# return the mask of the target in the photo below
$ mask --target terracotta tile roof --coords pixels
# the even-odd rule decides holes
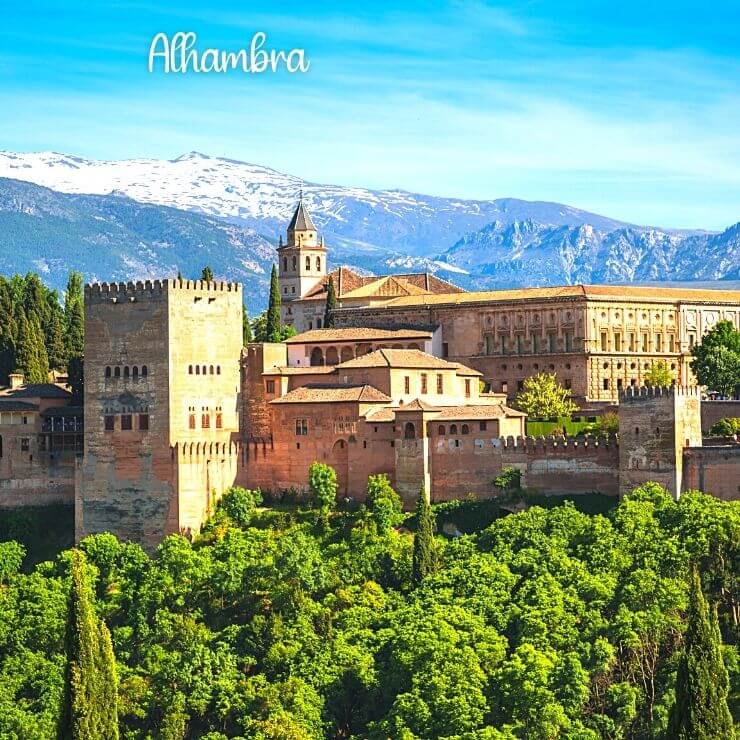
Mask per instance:
[[[411,283],[393,276],[379,277],[373,281],[348,292],[344,292],[340,297],[345,300],[352,299],[378,297],[389,298],[403,296],[420,295],[424,295],[429,292]]]
[[[316,329],[300,333],[287,339],[285,344],[297,344],[347,341],[396,340],[423,339],[427,340],[432,338],[432,332],[428,331],[404,329],[392,330],[360,327],[359,328]]]
[[[502,404],[491,404],[489,405],[478,405],[447,407],[441,409],[441,413],[434,420],[453,420],[482,419],[508,417],[523,417],[527,415]]]
[[[335,385],[309,384],[290,391],[286,395],[269,402],[273,404],[292,403],[321,403],[344,402],[383,403],[391,402],[390,398],[373,386],[367,385]]]
[[[60,385],[51,383],[43,383],[41,384],[35,384],[25,385],[19,388],[13,389],[8,388],[0,391],[0,397],[5,397],[18,399],[23,398],[62,399],[67,399],[71,397],[72,393]]]
[[[740,304],[740,291],[724,290],[676,288],[667,288],[647,286],[586,285],[529,288],[506,290],[435,294],[401,297],[389,301],[385,307],[396,307],[430,305],[455,305],[467,303],[568,298],[582,298],[594,300],[642,300],[650,302],[680,301],[689,302],[719,302]]]
[[[395,409],[388,407],[381,407],[368,410],[364,418],[369,422],[391,422],[395,420]]]
[[[263,372],[263,375],[287,375],[285,376],[296,375],[329,374],[334,372],[336,366],[274,366]]]
[[[457,365],[458,375],[467,376],[478,376],[482,377],[483,374],[479,371],[475,369],[460,363],[455,362],[450,364]]]
[[[382,348],[339,364],[338,368],[394,367],[398,368],[445,369],[452,369],[457,367],[457,363],[451,363],[419,350],[407,349],[394,349]]]
[[[12,400],[4,398],[0,398],[0,412],[37,412],[39,407],[35,404],[27,402]]]
[[[406,404],[400,404],[396,411],[437,411],[439,407],[433,405],[421,399],[417,398]]]

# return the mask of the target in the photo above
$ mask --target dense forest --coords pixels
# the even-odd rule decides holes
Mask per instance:
[[[692,737],[690,712],[672,711],[676,694],[703,702],[715,729],[701,737],[728,737],[727,692],[732,715],[739,718],[740,678],[736,642],[740,606],[737,583],[740,536],[740,504],[722,502],[700,493],[687,493],[677,503],[655,483],[638,489],[605,514],[585,514],[569,503],[474,522],[483,510],[481,501],[419,506],[417,513],[403,516],[397,496],[381,476],[369,480],[367,507],[335,512],[331,498],[317,494],[312,507],[262,506],[258,492],[229,491],[197,539],[169,536],[152,555],[103,533],[24,573],[22,546],[0,543],[0,738],[54,738],[68,693],[70,600],[77,605],[75,625],[88,624],[88,655],[98,674],[84,700],[98,704],[100,722],[110,723],[112,674],[110,644],[116,656],[118,724],[121,738],[264,738],[454,738],[472,740],[515,738],[643,738]],[[441,535],[440,520],[458,521],[465,534]],[[311,481],[316,491],[327,490],[320,470]],[[720,632],[726,673],[719,659]]]
[[[9,373],[22,372],[29,383],[43,383],[48,381],[51,369],[69,373],[74,389],[80,381],[84,339],[84,312],[82,275],[73,271],[69,276],[63,304],[56,290],[48,289],[36,274],[30,273],[25,276],[15,275],[9,278],[0,275],[0,386],[7,384]]]

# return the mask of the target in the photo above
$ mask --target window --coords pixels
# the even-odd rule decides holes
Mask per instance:
[[[308,425],[306,419],[296,419],[295,427],[297,436],[307,436],[308,430]]]
[[[548,333],[548,348],[549,352],[557,352],[557,337],[556,333]]]
[[[465,397],[469,398],[471,394],[471,382],[469,378],[465,380]]]
[[[201,428],[204,429],[209,429],[210,427],[210,414],[206,412],[201,414]]]
[[[524,387],[524,381],[520,379],[521,380],[517,380],[517,391],[519,392],[523,391]]]
[[[200,367],[201,366],[197,365],[195,367],[195,373],[196,375],[200,375]]]
[[[283,268],[284,272],[287,272],[288,268],[288,262],[287,257],[284,257],[283,260]]]
[[[481,421],[479,427],[481,432],[482,431],[487,431],[487,421]]]
[[[421,377],[421,394],[427,394],[428,390],[428,383],[427,374],[422,372]]]
[[[219,375],[221,374],[221,367],[222,366],[218,365],[216,367],[216,374]]]
[[[104,431],[109,432],[114,431],[115,427],[115,417],[112,415],[105,415],[104,418]]]
[[[614,352],[622,352],[621,333],[615,332],[613,337],[614,345]]]
[[[146,377],[148,374],[148,369],[146,365],[143,365],[141,369],[141,373],[142,377]]]
[[[307,256],[305,259],[305,269],[308,271],[310,271],[311,267],[310,266],[310,257]]]
[[[491,355],[493,352],[493,337],[489,334],[484,335],[484,351],[486,355]]]
[[[448,357],[449,355],[449,350],[448,343],[444,342],[443,344],[442,342],[442,356],[444,357]]]
[[[604,378],[603,381],[603,389],[605,390],[609,390],[610,386],[610,381],[608,378]]]
[[[132,370],[132,377],[136,380],[137,380],[139,375],[139,371],[138,366],[134,366]]]
[[[30,448],[30,440],[28,437],[25,437],[21,438],[21,451],[26,452],[28,452]]]
[[[661,352],[662,350],[662,334],[655,334],[654,349],[655,352]]]
[[[636,337],[634,332],[630,332],[629,335],[629,352],[634,352],[636,348]]]
[[[132,430],[133,426],[132,421],[132,414],[121,414],[121,431],[128,431]]]
[[[641,351],[644,352],[648,352],[649,350],[649,336],[646,332],[642,334],[642,338]]]
[[[404,380],[404,393],[409,395],[410,391],[410,377],[405,375]]]
[[[572,387],[572,380],[569,378],[565,378],[564,381],[564,386],[565,388],[570,390]]]
[[[128,378],[130,375],[130,369],[127,365],[126,367],[125,365],[123,374],[124,378]]]
[[[669,333],[668,338],[668,351],[671,353],[675,352],[675,335]]]
[[[320,257],[316,257],[316,271],[320,271],[321,269],[321,259]]]
[[[116,378],[120,378],[121,374],[121,370],[120,367],[115,367],[114,372],[114,377]]]
[[[508,393],[508,382],[506,381],[502,381],[501,384],[501,392],[504,393]]]
[[[291,294],[295,294],[295,286],[291,286]]]
[[[518,334],[517,336],[516,334],[516,342],[517,352],[518,354],[522,354],[524,350],[524,339],[523,335]]]
[[[202,367],[202,374],[205,375],[207,374],[207,367],[208,366],[204,365]]]
[[[321,329],[322,327],[322,320],[321,318],[317,318],[316,324],[318,329]]]
[[[452,424],[450,428],[450,434],[452,435],[456,435],[458,432],[457,426],[456,424]]]
[[[465,435],[469,434],[469,426],[466,424],[462,424],[461,429],[461,434]]]
[[[623,388],[623,380],[622,378],[618,378],[617,381],[617,389],[620,390]]]
[[[445,434],[445,427],[444,425],[440,425],[438,428],[438,435],[440,436],[444,436]]]
[[[196,428],[196,419],[195,414],[191,413],[190,415],[189,413],[189,421],[188,425],[190,430],[195,430]]]
[[[437,388],[437,394],[443,394],[444,388],[443,379],[443,375],[441,374],[437,374],[436,384]]]
[[[415,430],[415,425],[411,422],[406,422],[404,430],[404,435],[405,439],[415,439],[416,435]]]
[[[274,394],[275,392],[275,381],[273,380],[267,380],[266,383],[266,392],[269,394]]]
[[[689,333],[688,336],[688,340],[689,348],[693,348],[695,346],[696,340],[696,335],[693,333]]]
[[[601,332],[600,337],[600,348],[602,352],[608,351],[608,332]]]
[[[138,421],[138,426],[139,430],[144,431],[149,431],[149,414],[141,413],[143,414],[139,414]]]
[[[294,272],[297,268],[297,260],[296,256],[293,256],[292,259],[292,268]]]
[[[569,352],[573,351],[573,331],[565,331],[564,335],[565,341],[565,352]]]
[[[217,429],[222,429],[223,427],[222,413],[217,413],[216,416],[216,421],[215,425]]]
[[[540,341],[541,337],[539,333],[533,333],[531,336],[532,349],[533,353],[540,353],[540,345],[541,345]]]
[[[502,354],[506,354],[508,350],[508,336],[503,334],[501,336],[501,350]]]
[[[105,369],[105,376],[106,378],[110,378],[111,376],[111,367],[109,366],[108,365]]]

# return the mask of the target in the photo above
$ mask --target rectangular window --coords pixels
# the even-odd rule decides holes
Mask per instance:
[[[115,417],[112,415],[105,415],[104,418],[104,431],[109,432],[114,431],[115,427]]]
[[[565,352],[573,352],[573,331],[566,331],[564,335],[565,341]]]
[[[620,390],[623,388],[623,380],[622,378],[618,378],[617,381],[617,389]]]
[[[470,379],[465,379],[465,397],[470,397],[471,393],[471,383]]]
[[[508,336],[506,335],[501,335],[501,350],[502,354],[506,354],[508,350]]]
[[[484,335],[484,351],[487,356],[493,354],[493,337],[489,334]]]
[[[662,350],[662,334],[655,334],[654,340],[654,351],[657,352],[661,352]]]
[[[448,357],[449,355],[449,350],[448,343],[444,342],[443,344],[442,342],[442,356],[444,357]]]
[[[636,348],[636,339],[635,334],[636,333],[633,332],[629,333],[629,352],[635,352]]]
[[[196,428],[196,419],[195,414],[190,414],[189,417],[189,421],[188,425],[190,430],[195,430]]]
[[[30,448],[30,442],[29,438],[25,437],[21,438],[21,451],[28,452]]]
[[[602,352],[608,351],[608,332],[601,332],[600,337],[600,348]]]
[[[139,414],[138,421],[138,426],[139,430],[144,431],[149,431],[149,414]]]
[[[676,351],[675,348],[675,335],[669,333],[668,338],[668,351],[672,353]]]
[[[504,393],[508,393],[508,382],[506,381],[502,381],[501,386],[501,392]]]
[[[480,424],[480,431],[486,431],[487,429],[487,422],[485,421],[481,421]]]
[[[132,414],[122,414],[121,417],[121,431],[128,431],[132,430],[133,426],[132,421]]]
[[[296,425],[295,427],[297,436],[307,436],[308,430],[308,426],[307,419],[296,419]]]
[[[565,378],[564,381],[564,387],[567,389],[571,389],[572,387],[572,380],[569,378]]]
[[[557,335],[554,333],[548,333],[548,346],[549,352],[553,353],[557,351]]]
[[[406,394],[410,394],[410,377],[405,375],[404,380],[404,393]]]
[[[541,338],[539,333],[534,333],[531,338],[532,344],[532,350],[535,354],[540,352],[541,343],[540,340]]]
[[[223,428],[223,424],[222,413],[217,413],[216,416],[216,427],[217,429],[221,429]]]
[[[608,378],[604,378],[603,381],[603,389],[605,390],[609,390],[610,386],[610,381]]]
[[[266,383],[266,390],[268,394],[274,394],[275,392],[275,381],[273,380],[267,380]]]
[[[204,429],[209,429],[210,427],[210,414],[208,413],[202,413],[201,420],[201,428]]]
[[[641,351],[644,352],[648,352],[649,350],[649,336],[646,332],[642,334],[642,338]]]
[[[523,391],[524,387],[524,381],[522,380],[517,380],[517,391],[519,392]]]
[[[441,374],[437,374],[437,394],[443,394],[444,390],[443,383],[443,375]]]
[[[622,352],[621,333],[615,332],[613,337],[614,347],[615,352]]]
[[[422,372],[421,377],[421,394],[427,394],[428,390],[427,379],[427,374]]]
[[[523,335],[517,335],[516,338],[517,353],[522,354],[524,350],[524,339]]]

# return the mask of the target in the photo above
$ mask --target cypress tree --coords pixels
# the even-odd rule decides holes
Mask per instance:
[[[16,370],[23,373],[27,381],[32,382],[40,382],[37,380],[41,370],[38,366],[38,353],[34,345],[35,338],[31,325],[24,312],[20,311],[17,323],[18,327],[16,342]]]
[[[213,282],[214,278],[213,272],[210,266],[206,266],[202,269],[201,280],[209,282]]]
[[[281,303],[277,271],[275,264],[273,264],[271,276],[269,299],[266,320],[266,341],[271,342],[281,342]]]
[[[28,382],[33,383],[46,383],[49,379],[49,361],[44,339],[44,335],[39,318],[36,315],[32,315],[29,325],[32,339],[32,350],[34,354],[34,362],[35,372],[28,375]]]
[[[64,325],[64,317],[61,308],[56,299],[56,295],[52,293],[54,297],[53,302],[50,307],[49,323],[45,331],[45,337],[49,366],[55,369],[60,369],[66,366],[66,352],[63,323]]]
[[[721,654],[721,640],[715,612],[711,617],[702,589],[698,569],[694,566],[691,573],[688,619],[683,648],[679,663],[676,681],[675,700],[669,720],[668,737],[677,740],[718,740],[734,737],[733,723],[727,703],[728,687],[728,678]]]
[[[82,357],[84,349],[84,303],[81,273],[72,271],[69,275],[65,297],[64,315],[65,319],[65,346],[67,359],[74,357]]]
[[[79,550],[72,550],[71,583],[68,604],[68,614],[65,644],[67,659],[64,702],[60,716],[58,735],[59,740],[97,740],[101,738],[118,740],[117,704],[117,683],[115,663],[109,631],[97,618],[92,605],[92,592],[85,571],[85,557]]]
[[[419,585],[428,574],[434,570],[436,557],[434,541],[434,517],[424,488],[422,485],[416,507],[417,528],[414,535],[413,564],[412,577],[415,584]]]
[[[329,276],[327,288],[327,293],[323,326],[326,328],[334,328],[334,321],[333,312],[336,307],[337,301],[333,277]]]
[[[243,343],[245,346],[253,341],[253,337],[251,325],[246,305],[243,305],[243,315],[242,319],[243,329]]]

